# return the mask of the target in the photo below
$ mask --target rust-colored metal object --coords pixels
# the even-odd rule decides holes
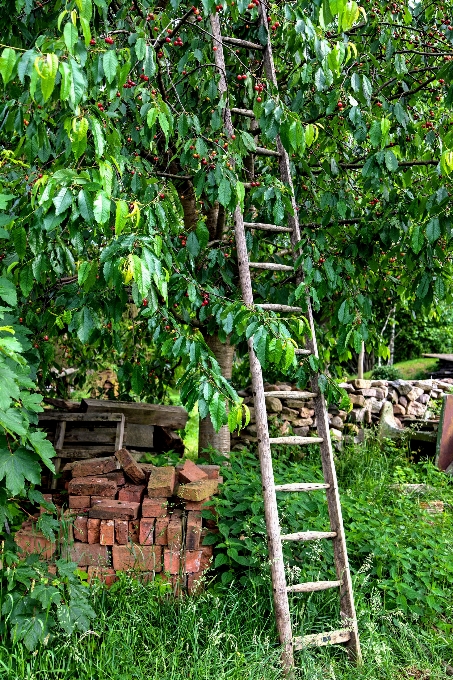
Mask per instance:
[[[436,452],[436,463],[440,470],[447,471],[453,471],[453,394],[444,396],[441,412],[437,437]]]

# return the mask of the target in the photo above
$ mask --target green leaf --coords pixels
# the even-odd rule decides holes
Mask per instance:
[[[55,80],[58,69],[59,61],[56,54],[48,53],[47,54],[37,57],[34,63],[34,67],[41,79],[41,89],[44,101],[48,100],[52,93],[55,85]]]
[[[362,77],[362,91],[365,98],[369,106],[371,102],[372,86],[370,81],[365,74]]]
[[[7,209],[7,203],[16,197],[12,194],[0,194],[0,210],[4,210]]]
[[[38,455],[46,466],[53,472],[55,468],[52,459],[56,454],[53,446],[47,437],[47,433],[39,431],[35,431],[30,433],[28,437],[31,444]]]
[[[25,257],[27,244],[27,239],[26,232],[24,227],[17,227],[12,230],[11,234],[12,240],[18,256],[21,261]]]
[[[0,451],[0,480],[5,479],[7,491],[13,496],[19,496],[24,490],[26,481],[36,484],[40,484],[41,472],[40,467],[34,454],[23,447],[20,447],[15,450],[11,451],[6,447],[1,446]]]
[[[93,136],[95,152],[99,158],[103,157],[105,146],[105,139],[102,127],[98,120],[92,117],[90,119],[90,126]]]
[[[425,272],[422,277],[417,288],[416,293],[417,297],[422,299],[426,297],[428,293],[430,284],[431,283],[431,279],[430,275]]]
[[[26,265],[20,272],[20,288],[22,293],[26,298],[32,290],[34,283],[33,271],[31,265]]]
[[[110,207],[111,205],[110,200],[104,191],[99,191],[96,196],[93,206],[93,211],[95,220],[99,224],[104,224],[108,221],[110,214]]]
[[[12,78],[16,63],[20,56],[13,48],[7,47],[3,51],[0,57],[0,73],[2,77],[5,86]]]
[[[71,105],[75,107],[79,104],[84,94],[86,93],[88,85],[83,70],[76,60],[71,57],[69,61],[70,72],[71,76],[70,81],[70,93],[69,97]]]
[[[74,46],[78,41],[78,33],[76,27],[72,22],[67,22],[64,28],[63,35],[66,46],[70,54],[74,54]]]
[[[115,226],[115,233],[118,237],[121,234],[125,226],[129,212],[128,204],[124,200],[120,200],[116,203]]]
[[[380,120],[374,120],[371,126],[369,134],[371,143],[374,147],[378,147],[380,144],[382,135],[381,124]]]
[[[72,81],[72,77],[71,70],[69,66],[66,62],[61,62],[59,65],[59,70],[61,75],[60,94],[60,100],[64,101],[69,98],[71,91]]]
[[[84,220],[90,224],[92,224],[94,220],[93,204],[92,200],[91,195],[82,189],[78,195],[78,207],[81,215]]]
[[[386,166],[389,171],[394,172],[397,170],[398,166],[398,161],[393,151],[389,150],[385,152],[385,162]]]
[[[4,300],[7,304],[13,307],[17,306],[17,296],[16,289],[14,285],[11,281],[4,277],[0,275],[0,298]]]
[[[209,231],[204,222],[202,221],[198,221],[196,229],[196,235],[201,249],[205,248],[209,240]]]
[[[200,245],[196,236],[195,232],[191,232],[188,236],[186,246],[188,251],[192,257],[196,257],[199,254],[200,250]]]
[[[82,262],[78,270],[78,282],[79,286],[82,286],[85,282],[89,275],[91,268],[91,263],[89,262]]]
[[[439,218],[432,218],[428,223],[426,229],[426,235],[428,240],[431,244],[435,242],[441,235],[441,231],[439,222]]]
[[[156,73],[155,51],[153,47],[147,45],[145,52],[145,58],[143,62],[144,75],[150,76],[148,78],[153,78]]]
[[[116,55],[116,53],[114,49],[105,52],[103,56],[103,66],[105,75],[109,84],[111,84],[115,78],[118,65],[118,61]]]
[[[420,252],[423,246],[424,238],[422,230],[420,226],[416,225],[413,230],[411,238],[411,247],[414,253],[417,254]]]
[[[224,399],[218,392],[215,392],[209,404],[209,411],[214,429],[218,432],[222,426],[227,423],[227,419],[226,408],[225,404]]]
[[[72,206],[72,193],[69,188],[63,187],[59,192],[54,198],[53,203],[55,207],[56,213],[57,216],[63,213]]]
[[[229,181],[227,178],[223,177],[220,183],[218,190],[218,199],[221,204],[225,207],[229,205],[231,198],[231,186]]]

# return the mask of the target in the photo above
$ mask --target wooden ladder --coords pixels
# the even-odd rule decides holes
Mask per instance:
[[[264,502],[276,621],[283,652],[282,660],[285,671],[289,674],[294,665],[293,651],[312,646],[345,643],[351,656],[360,663],[361,655],[351,578],[346,547],[345,536],[325,400],[318,386],[318,374],[311,374],[311,392],[265,392],[261,367],[253,348],[253,336],[248,342]],[[242,297],[247,306],[253,307],[254,301],[250,268],[293,271],[294,267],[273,263],[254,263],[249,261],[245,229],[290,233],[294,260],[298,257],[297,246],[301,239],[288,155],[277,135],[276,141],[277,151],[258,147],[254,154],[278,158],[280,178],[284,184],[291,188],[293,213],[287,217],[288,226],[245,222],[239,204],[234,211],[235,235]],[[329,589],[339,588],[341,618],[344,626],[339,630],[293,638],[288,593],[307,593]],[[282,541],[310,541],[322,539],[332,539],[337,580],[309,582],[288,586],[286,582],[282,546]],[[285,535],[281,534],[279,521],[276,492],[311,492],[323,489],[326,493],[330,525],[330,532],[306,531]],[[258,20],[267,33],[267,46],[235,38],[222,36],[219,15],[214,14],[210,16],[216,66],[220,74],[219,85],[220,95],[225,97],[224,124],[228,138],[234,133],[231,117],[231,113],[254,119],[253,111],[229,108],[224,51],[224,44],[262,52],[266,78],[277,88],[277,83],[266,15],[260,4]],[[265,396],[299,399],[305,396],[314,399],[318,438],[293,436],[269,438]],[[320,445],[324,484],[306,483],[275,485],[271,451],[272,445],[307,445],[316,443]],[[311,304],[308,299],[308,319],[312,335],[305,349],[296,349],[296,354],[318,356]],[[301,307],[276,304],[259,304],[260,309],[278,312],[302,313]]]

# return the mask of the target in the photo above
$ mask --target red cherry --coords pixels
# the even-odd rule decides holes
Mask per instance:
[[[258,96],[256,100],[259,104],[262,100],[262,98]]]
[[[93,38],[91,39],[89,44],[93,46],[94,45],[96,45],[96,40]]]
[[[166,198],[165,197],[165,196],[162,192],[160,195],[159,193],[159,198],[162,199]]]
[[[114,44],[114,39],[112,37],[108,36],[105,38],[105,42],[110,45]]]
[[[48,335],[45,335],[43,339],[45,340],[43,341],[48,341],[49,339]]]
[[[145,308],[148,304],[148,300],[146,297],[145,299],[143,299],[142,303],[144,307],[145,305]]]

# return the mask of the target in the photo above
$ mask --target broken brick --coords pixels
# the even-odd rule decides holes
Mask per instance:
[[[200,571],[202,552],[201,550],[189,551],[187,550],[184,555],[184,571],[187,573],[191,573]]]
[[[179,471],[179,479],[180,483],[189,483],[202,480],[203,479],[207,479],[208,475],[197,466],[194,462],[189,459],[187,459],[182,467]]]
[[[128,520],[137,518],[140,506],[138,502],[125,501],[110,499],[104,499],[93,506],[89,512],[89,516],[93,518],[104,519],[126,519]]]
[[[115,481],[104,477],[87,476],[85,477],[73,478],[68,485],[68,490],[70,495],[85,496],[100,496],[106,498],[114,498],[117,492],[117,486]]]
[[[90,508],[91,504],[91,496],[69,496],[69,509],[76,509],[85,510]]]
[[[202,527],[202,517],[201,512],[190,511],[187,515],[186,536],[186,550],[195,550],[199,549]]]
[[[100,544],[109,546],[114,545],[115,541],[114,520],[110,519],[106,520],[101,520],[100,527]]]
[[[169,466],[167,467],[154,468],[151,473],[148,483],[148,494],[149,498],[169,497],[173,495],[176,482],[176,472],[174,467]]]
[[[107,546],[103,546],[98,543],[96,544],[89,544],[78,542],[72,545],[69,549],[67,555],[70,561],[76,562],[80,566],[94,566],[105,567],[109,566],[109,558]]]
[[[145,471],[140,467],[137,463],[133,457],[127,449],[123,448],[115,452],[115,455],[119,462],[123,470],[126,474],[134,483],[139,484],[145,483],[146,479]]]
[[[168,541],[167,530],[170,519],[167,515],[166,517],[161,517],[156,519],[155,528],[155,544],[160,545],[167,545]]]
[[[139,540],[140,545],[152,545],[154,542],[154,530],[155,518],[142,518],[140,521]]]
[[[85,516],[80,516],[80,515],[75,518],[73,525],[74,538],[76,541],[80,541],[86,543],[88,542],[88,538],[87,517]]]
[[[118,487],[123,486],[126,484],[126,479],[122,470],[117,470],[104,475],[109,479],[114,480],[118,486]]]
[[[171,517],[167,529],[167,535],[168,545],[171,549],[175,548],[179,549],[182,544],[182,520],[180,512],[175,511]]]
[[[207,479],[209,478],[198,481],[192,482],[188,484],[182,485],[179,487],[177,495],[181,498],[191,501],[200,501],[205,500],[217,492],[218,486],[218,481]]]
[[[162,547],[154,545],[150,546],[130,545],[113,545],[112,550],[113,566],[115,570],[120,571],[135,570],[149,572],[153,571],[159,573],[162,569]]]
[[[128,536],[131,542],[134,543],[138,544],[139,542],[139,538],[140,522],[136,520],[133,520],[128,522]]]
[[[72,477],[74,478],[103,475],[117,470],[117,460],[112,456],[108,457],[82,460],[74,462],[72,469]]]
[[[142,517],[164,517],[167,512],[167,498],[144,498],[142,505]]]
[[[99,543],[100,539],[100,525],[101,519],[96,519],[88,518],[87,524],[88,540],[88,544],[95,544]]]
[[[118,500],[125,501],[129,501],[134,502],[141,503],[144,495],[145,489],[145,485],[125,484],[123,488],[119,490],[118,496]]]
[[[176,549],[164,548],[164,571],[170,574],[178,574],[180,570],[180,552]]]
[[[56,544],[50,541],[40,532],[39,532],[31,527],[27,529],[21,529],[17,531],[14,538],[15,542],[22,550],[25,554],[39,554],[42,559],[50,559],[55,551],[56,547]]]
[[[126,545],[128,542],[128,520],[114,520],[115,524],[115,543],[122,545]]]
[[[208,502],[212,499],[209,497],[201,501],[186,501],[184,505],[184,506],[187,511],[200,511],[213,508],[211,507],[213,506],[208,506]]]

